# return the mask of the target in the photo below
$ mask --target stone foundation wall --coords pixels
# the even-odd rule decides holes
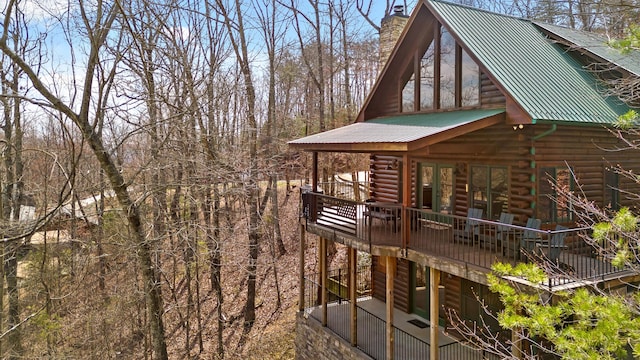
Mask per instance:
[[[304,312],[298,312],[296,322],[296,338],[295,340],[296,354],[295,358],[299,360],[317,360],[358,359],[372,359],[354,346],[353,347],[346,341],[337,336],[330,330],[321,326],[320,322],[312,318],[305,317]]]

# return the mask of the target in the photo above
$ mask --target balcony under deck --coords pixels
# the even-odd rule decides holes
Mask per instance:
[[[534,261],[547,271],[549,279],[545,286],[556,289],[583,285],[590,282],[598,282],[633,275],[629,271],[615,267],[606,259],[596,253],[595,249],[583,241],[589,229],[566,229],[564,246],[557,259],[552,262],[545,255],[551,250],[546,248],[557,231],[543,230],[534,230],[539,245],[527,252],[521,245],[525,231],[532,231],[522,226],[500,224],[493,221],[474,219],[476,226],[470,229],[466,224],[468,218],[391,205],[384,209],[379,208],[380,204],[375,204],[376,209],[393,215],[387,218],[366,216],[373,205],[317,195],[318,200],[312,213],[307,222],[307,231],[375,255],[403,257],[449,273],[483,283],[494,262],[512,263]],[[504,236],[500,238],[495,236],[498,229],[503,230]]]
[[[384,330],[386,325],[386,306],[384,302],[370,297],[363,297],[357,300],[357,347],[362,351],[374,359],[386,359],[386,334]],[[429,321],[414,314],[409,314],[394,308],[393,313],[393,328],[395,329],[394,358],[401,359],[428,357],[430,344],[429,328]],[[458,340],[448,335],[443,327],[439,325],[439,333],[438,338],[440,359],[461,360],[476,360],[497,358],[488,353],[470,347],[463,344]],[[347,300],[329,303],[327,307],[327,328],[346,341],[350,341],[349,323],[350,313],[350,305]],[[320,306],[310,307],[305,310],[307,316],[320,322],[322,317],[322,310]]]

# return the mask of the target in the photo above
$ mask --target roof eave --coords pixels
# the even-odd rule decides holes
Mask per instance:
[[[405,142],[392,142],[340,143],[311,143],[289,142],[289,146],[294,149],[312,152],[340,152],[363,153],[398,152],[410,152],[425,148],[431,145],[438,143],[482,129],[505,122],[505,112],[500,113],[475,121],[414,140]]]
[[[294,149],[312,152],[338,152],[361,153],[388,152],[405,152],[409,150],[408,143],[397,143],[385,142],[383,143],[346,143],[342,144],[320,143],[289,143],[289,146]]]

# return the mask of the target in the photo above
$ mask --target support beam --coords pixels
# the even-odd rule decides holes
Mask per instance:
[[[318,190],[318,152],[313,152],[312,161],[312,184],[313,192],[317,192]]]
[[[312,305],[310,304],[305,304],[305,262],[306,234],[306,230],[304,224],[302,221],[299,225],[300,234],[299,265],[299,311],[304,311],[306,305]]]
[[[441,37],[442,29],[440,24],[436,21],[434,24],[434,61],[433,94],[433,109],[440,109],[440,104],[441,62]]]
[[[394,356],[394,341],[393,320],[394,298],[395,265],[395,258],[387,255],[386,260],[386,360],[393,360]]]
[[[429,272],[430,276],[430,352],[430,359],[439,359],[439,337],[438,339],[439,331],[439,292],[440,274],[440,270],[431,268]]]
[[[402,242],[403,250],[407,249],[410,241],[411,224],[408,208],[412,206],[411,171],[411,159],[408,154],[404,154],[402,160],[402,172],[401,176],[402,186],[402,210],[404,212],[401,216],[401,220]]]
[[[357,279],[358,264],[357,261],[357,249],[349,247],[348,250],[349,281],[349,288],[350,310],[351,317],[350,318],[350,323],[351,345],[355,347],[357,344]]]
[[[515,328],[512,332],[512,354],[515,359],[523,359],[522,344],[522,340],[518,334],[520,332],[520,328]]]
[[[320,245],[320,249],[319,254],[320,258],[321,278],[321,298],[322,318],[321,322],[323,327],[327,327],[327,252],[327,239],[320,237],[319,239]]]

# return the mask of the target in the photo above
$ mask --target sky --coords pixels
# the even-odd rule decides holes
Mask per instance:
[[[78,33],[79,27],[72,28],[75,32],[68,40],[59,24],[75,20],[68,18],[69,12],[80,1],[92,1],[90,0],[18,0],[27,20],[30,24],[29,35],[33,40],[39,32],[44,33],[45,54],[43,58],[46,63],[40,70],[41,77],[50,88],[56,90],[65,100],[72,99],[74,91],[81,91],[82,77],[82,72],[73,74],[73,64],[82,64],[86,59],[86,51],[82,44],[88,40]],[[350,20],[351,31],[360,28],[362,36],[377,36],[371,26],[359,15],[355,9],[356,4],[368,2],[370,0],[343,0],[348,4],[354,7],[353,16]],[[266,68],[266,56],[261,54],[264,50],[264,43],[259,32],[249,36],[254,42],[251,48],[256,69],[256,78],[260,77],[260,72]],[[370,18],[378,24],[384,15],[384,11],[387,1],[371,0]],[[308,0],[296,0],[302,11],[309,7]],[[2,15],[6,14],[7,0],[0,0],[0,8]],[[407,2],[410,9],[405,12],[408,14],[417,0],[412,0]],[[76,48],[72,54],[68,43],[70,39]],[[288,28],[288,33],[293,37],[293,28]],[[404,4],[404,1],[395,0],[396,3]],[[296,44],[298,39],[294,39],[291,44]],[[181,32],[188,35],[188,30]],[[245,5],[252,2],[246,0]],[[329,22],[326,18],[321,21]]]

